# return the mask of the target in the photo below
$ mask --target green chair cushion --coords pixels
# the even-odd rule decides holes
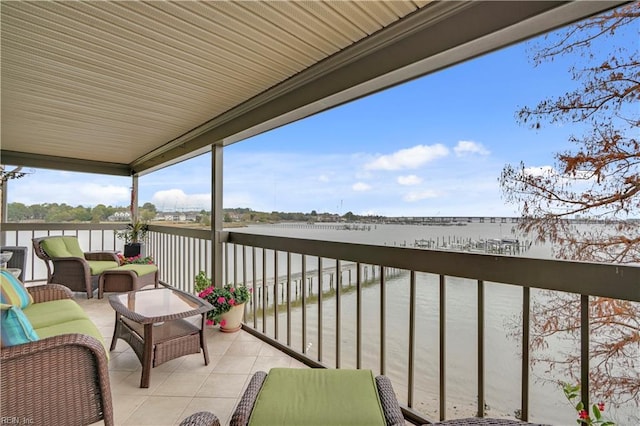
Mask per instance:
[[[86,318],[87,319],[78,319],[40,328],[34,328],[40,339],[66,334],[82,334],[91,336],[95,338],[104,346],[107,357],[109,356],[109,349],[107,347],[101,334],[95,325],[90,319]],[[73,366],[69,366],[71,369]]]
[[[151,273],[155,273],[158,269],[156,265],[150,264],[126,264],[119,267],[118,270],[130,270],[135,271],[138,276],[142,276]]]
[[[35,303],[24,309],[24,313],[28,318],[34,328],[41,328],[61,323],[78,319],[86,319],[87,316],[83,309],[74,301],[70,299],[63,299],[39,303]]]
[[[43,249],[51,258],[70,257],[75,257],[84,258],[84,253],[80,247],[77,237],[65,236],[60,236],[58,237],[48,238],[42,241],[41,245]]]
[[[5,347],[22,344],[38,340],[39,337],[20,307],[8,304],[0,304],[1,311],[0,318],[0,346]]]
[[[16,306],[22,309],[33,303],[33,299],[30,293],[26,289],[22,283],[9,272],[6,270],[0,270],[0,303]]]
[[[112,261],[107,261],[89,260],[87,262],[90,268],[91,275],[98,275],[106,270],[111,269],[118,267],[118,262]]]
[[[365,370],[305,369],[273,368],[269,373],[259,393],[250,418],[249,424],[253,426],[278,425],[365,425],[369,426],[378,425],[385,426],[386,422],[372,371]]]

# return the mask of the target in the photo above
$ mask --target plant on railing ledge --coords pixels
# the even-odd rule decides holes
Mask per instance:
[[[575,408],[578,414],[578,419],[575,421],[579,424],[590,425],[613,426],[615,423],[602,418],[602,413],[605,409],[605,404],[601,402],[592,405],[592,409],[593,417],[590,415],[588,410],[586,410],[582,401],[576,402],[579,397],[580,385],[572,385],[567,383],[563,383],[563,391],[567,399]]]

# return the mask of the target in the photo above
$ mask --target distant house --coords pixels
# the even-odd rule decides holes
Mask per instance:
[[[109,222],[110,221],[121,222],[128,222],[131,220],[131,216],[129,212],[123,211],[119,211],[108,217]]]

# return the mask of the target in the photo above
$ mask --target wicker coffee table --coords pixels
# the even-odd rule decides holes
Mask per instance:
[[[210,363],[204,333],[205,314],[213,308],[208,302],[193,295],[171,288],[158,288],[156,289],[134,291],[109,296],[109,301],[116,313],[115,328],[110,350],[114,350],[118,338],[122,339],[130,345],[138,357],[142,365],[141,388],[149,388],[151,368],[181,356],[203,352],[205,365]],[[196,321],[188,321],[186,317],[202,316]]]

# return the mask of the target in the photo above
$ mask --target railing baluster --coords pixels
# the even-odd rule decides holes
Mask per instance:
[[[589,295],[581,295],[580,299],[581,309],[581,317],[580,319],[581,329],[581,400],[586,410],[590,411],[589,391],[590,387],[589,378],[589,351],[590,343],[589,304]]]
[[[439,381],[440,386],[439,395],[440,399],[439,410],[440,421],[445,420],[446,414],[446,280],[444,275],[440,275],[439,278],[439,335]]]
[[[262,296],[263,300],[262,305],[262,332],[266,334],[266,324],[267,300],[266,269],[267,258],[266,253],[266,249],[263,248],[262,251]]]
[[[301,268],[302,302],[302,333],[302,352],[306,354],[307,352],[307,304],[306,277],[306,256],[301,254]],[[291,292],[288,287],[288,294],[290,299]],[[289,319],[291,316],[289,313]]]
[[[407,404],[409,407],[413,407],[413,403],[415,380],[414,372],[415,352],[416,306],[416,272],[412,270],[410,273],[410,295],[409,328],[408,369],[408,389]]]
[[[273,302],[274,310],[273,308],[274,315],[273,313],[274,319],[274,339],[278,341],[279,331],[279,326],[278,303],[278,288],[279,284],[278,269],[278,250],[273,250],[274,254],[274,274],[273,293],[274,297]]]
[[[386,372],[386,281],[385,277],[386,273],[386,267],[381,265],[380,268],[380,374],[384,375]]]
[[[522,355],[521,378],[521,420],[528,421],[529,411],[529,374],[530,352],[530,287],[523,287],[523,313],[522,336]]]
[[[257,296],[258,298],[257,289],[257,277],[256,254],[256,247],[252,245],[252,283],[253,295],[252,299],[253,303],[253,328],[257,330]]]
[[[336,343],[335,354],[336,358],[335,363],[335,368],[340,368],[341,338],[341,275],[340,273],[341,263],[339,259],[336,259],[336,280],[335,284],[336,304]]]
[[[322,334],[323,326],[323,285],[322,262],[322,257],[318,256],[318,316],[318,331],[317,329],[318,337],[318,362],[322,362],[323,348],[323,332]]]
[[[291,315],[291,258],[291,252],[287,252],[287,268],[286,291],[287,321],[287,345],[291,347],[291,330],[292,326]],[[302,303],[304,308],[304,298]],[[304,342],[303,344],[303,354],[304,352]]]
[[[233,247],[233,282],[234,286],[238,284],[238,275],[237,277],[238,269],[237,270],[238,263],[238,248],[239,248],[237,244],[234,244]]]
[[[478,398],[478,407],[476,417],[484,417],[484,406],[485,402],[484,389],[485,388],[484,384],[485,380],[484,375],[484,356],[485,352],[484,341],[484,309],[484,282],[478,279],[477,284],[477,338],[478,356],[477,360],[478,378],[477,388]]]
[[[359,369],[362,367],[362,293],[361,270],[361,265],[360,262],[356,263],[356,292],[357,296],[356,303],[356,368]]]

